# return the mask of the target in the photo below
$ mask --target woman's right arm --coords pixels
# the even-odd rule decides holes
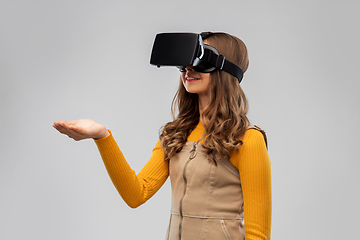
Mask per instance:
[[[168,161],[164,161],[164,154],[159,140],[157,143],[150,159],[147,163],[137,175],[135,173],[130,167],[113,137],[111,133],[108,137],[95,140],[108,173],[115,187],[123,199],[131,208],[135,208],[144,203],[156,193],[165,182],[168,177]],[[142,148],[141,143],[137,147]]]
[[[158,141],[154,149],[151,157],[147,164],[143,168],[137,176],[127,162],[112,135],[103,125],[99,124],[92,120],[86,119],[68,121],[56,121],[53,126],[60,132],[77,141],[82,139],[93,138],[99,150],[108,173],[115,187],[124,200],[130,207],[134,208],[139,206],[145,202],[158,191],[165,182],[168,176],[168,161],[164,161],[164,153],[163,153],[160,141]]]

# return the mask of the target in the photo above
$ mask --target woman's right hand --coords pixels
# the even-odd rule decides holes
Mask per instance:
[[[107,137],[109,134],[108,130],[102,125],[90,119],[78,119],[80,120],[67,121],[61,120],[54,122],[53,127],[59,131],[60,133],[64,134],[73,139],[77,141],[90,138],[97,139]]]

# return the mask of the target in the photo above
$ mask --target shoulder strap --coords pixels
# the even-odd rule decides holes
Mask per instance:
[[[267,136],[266,135],[265,131],[263,129],[256,125],[252,126],[253,125],[249,125],[249,128],[248,126],[247,130],[252,129],[254,129],[260,131],[262,134],[263,135],[266,146],[268,148]]]

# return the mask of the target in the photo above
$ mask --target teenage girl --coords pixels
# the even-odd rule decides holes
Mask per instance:
[[[60,132],[77,141],[93,137],[97,145],[109,175],[120,195],[129,206],[134,208],[144,203],[157,192],[170,175],[172,190],[172,199],[171,216],[167,236],[168,240],[191,240],[195,239],[218,240],[241,240],[270,239],[271,227],[271,172],[265,133],[260,128],[251,126],[247,117],[248,103],[238,79],[226,72],[217,69],[210,73],[196,72],[192,66],[186,66],[181,73],[179,87],[174,99],[172,107],[173,113],[177,107],[178,113],[174,120],[164,125],[160,132],[159,139],[148,162],[138,174],[131,169],[114,139],[111,132],[102,125],[90,119],[85,119],[70,121],[56,121],[53,126]],[[203,34],[204,43],[216,48],[226,59],[240,67],[245,73],[249,63],[246,46],[241,40],[234,36],[224,33]]]

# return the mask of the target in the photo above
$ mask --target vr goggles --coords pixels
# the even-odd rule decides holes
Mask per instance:
[[[150,61],[150,64],[155,65],[158,67],[163,66],[177,66],[181,72],[185,72],[185,67],[190,66],[196,71],[199,72],[209,73],[217,69],[224,71],[236,77],[240,83],[243,77],[243,71],[236,65],[225,59],[225,57],[218,52],[214,47],[204,44],[202,34],[190,33],[161,33],[156,35],[152,50]],[[213,33],[205,33],[204,38],[211,35]]]

